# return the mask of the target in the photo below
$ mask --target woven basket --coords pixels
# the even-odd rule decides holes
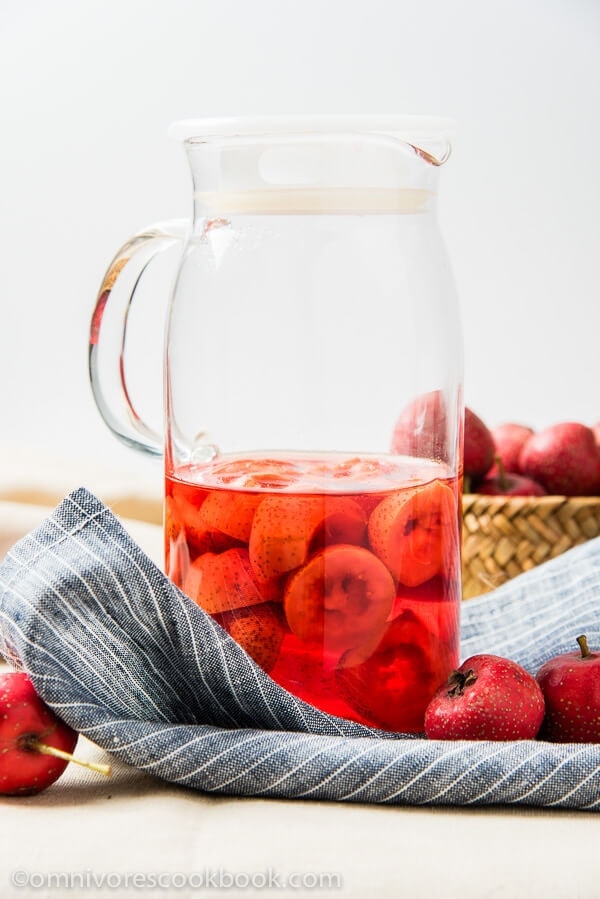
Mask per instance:
[[[462,551],[463,600],[491,591],[512,578],[558,555],[575,546],[600,535],[600,497],[576,497],[550,496],[537,498],[527,497],[486,496],[479,494],[466,494],[463,498],[463,538]]]

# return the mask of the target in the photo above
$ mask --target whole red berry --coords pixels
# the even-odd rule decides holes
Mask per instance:
[[[521,473],[540,483],[549,494],[572,496],[591,496],[600,493],[600,449],[596,443],[593,430],[579,422],[561,422],[534,434],[526,440],[519,456],[519,464]]]
[[[577,638],[580,649],[550,659],[542,665],[536,676],[545,698],[546,713],[540,734],[542,738],[552,742],[600,742],[600,652],[589,651],[585,634]]]
[[[479,654],[468,658],[435,693],[426,710],[425,717],[425,730],[428,738],[444,740],[488,740],[497,741],[535,738],[540,728],[544,715],[544,701],[542,692],[535,678],[514,661],[490,654]]]
[[[464,475],[476,480],[484,476],[491,468],[494,462],[495,446],[491,432],[485,424],[470,408],[466,407],[464,421]]]
[[[40,698],[28,676],[21,672],[11,672],[0,675],[0,795],[26,795],[40,792],[56,780],[68,765],[68,760],[53,757],[36,748],[37,744],[43,744],[68,753],[72,752],[77,742],[78,734],[57,716]]]

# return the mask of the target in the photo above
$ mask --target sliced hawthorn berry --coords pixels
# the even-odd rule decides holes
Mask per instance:
[[[193,498],[179,491],[171,497],[172,504],[166,512],[167,518],[167,525],[170,529],[177,528],[183,532],[188,543],[193,556],[209,552],[218,553],[241,545],[242,541],[220,530],[208,528],[200,516],[204,501],[204,495],[198,498]]]
[[[366,530],[367,519],[364,511],[357,502],[350,498],[331,496],[270,496],[264,498],[255,512],[250,537],[249,548],[251,563],[261,578],[267,579],[287,573],[305,563],[311,551],[331,543],[359,543],[363,540]]]
[[[298,480],[298,475],[297,471],[272,470],[261,470],[245,476],[243,482],[244,488],[259,488],[265,490],[280,490],[289,486]]]
[[[450,644],[458,642],[461,593],[459,580],[455,578],[448,578],[437,575],[418,587],[412,589],[399,584],[390,619],[410,610],[420,618],[428,629],[442,642]]]
[[[437,574],[451,561],[450,547],[454,547],[458,525],[456,502],[452,490],[440,481],[436,480],[428,484],[415,488],[396,492],[385,499],[374,509],[369,519],[368,529],[370,546],[399,582],[410,587],[418,586]]]
[[[316,692],[321,693],[325,674],[322,648],[318,644],[307,645],[291,632],[288,628],[277,664],[271,672],[273,678],[296,696],[310,702],[309,696]],[[335,674],[335,664],[331,664],[329,675]]]
[[[339,653],[330,659],[325,656],[318,644],[306,644],[288,630],[284,638],[276,665],[269,672],[271,678],[297,697],[333,715],[357,720],[356,711],[342,698],[336,679],[336,669]]]
[[[443,683],[458,661],[457,653],[438,640],[419,617],[407,610],[391,622],[375,651],[365,660],[352,649],[341,657],[337,673],[338,685],[345,699],[365,720],[378,727],[397,732],[415,733],[423,731],[425,710],[436,689]]]
[[[208,532],[218,531],[244,543],[248,542],[255,511],[262,498],[259,494],[225,491],[215,491],[208,495],[202,505],[199,512],[199,519],[201,523]]]
[[[331,544],[361,544],[365,537],[367,525],[367,516],[361,505],[352,497],[326,496],[319,500],[323,503],[321,518],[311,537],[311,551],[319,548],[323,548]]]
[[[291,631],[302,641],[320,644],[325,652],[340,652],[378,640],[382,634],[394,600],[395,586],[389,571],[369,550],[359,546],[339,544],[330,546],[314,555],[303,567],[289,577],[284,592],[284,609]]]
[[[248,551],[244,548],[233,548],[219,554],[205,553],[197,558],[190,566],[185,577],[182,590],[210,614],[216,614],[227,610],[256,605],[281,598],[278,581],[272,580],[261,581],[256,576],[249,562]]]
[[[322,474],[339,479],[350,479],[357,480],[361,479],[370,480],[375,476],[390,474],[394,469],[394,463],[375,458],[355,456],[336,462],[324,462],[315,464],[310,468],[311,473]]]
[[[267,674],[276,663],[284,636],[287,630],[282,609],[280,604],[268,602],[250,607],[233,609],[215,616],[216,620],[230,635],[254,660]]]
[[[362,508],[368,518],[376,507],[387,497],[388,493],[364,493],[356,495],[355,500]]]
[[[267,458],[263,459],[250,457],[223,461],[212,467],[212,475],[221,485],[234,485],[240,488],[246,488],[279,489],[290,485],[298,479],[299,471],[296,465],[290,461]]]

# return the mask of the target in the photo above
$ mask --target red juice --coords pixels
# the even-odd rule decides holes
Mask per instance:
[[[209,465],[184,467],[166,478],[165,528],[167,574],[183,591],[214,617],[275,681],[294,694],[325,711],[377,727],[400,732],[422,732],[424,711],[434,691],[458,663],[460,588],[460,527],[458,482],[436,463],[407,457],[393,457],[257,453],[240,456],[220,456]]]

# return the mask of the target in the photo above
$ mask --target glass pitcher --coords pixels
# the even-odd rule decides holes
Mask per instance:
[[[462,479],[462,350],[458,306],[451,272],[436,221],[437,176],[450,151],[448,120],[427,117],[211,119],[176,123],[171,130],[187,152],[193,183],[193,219],[154,226],[133,238],[115,255],[99,291],[90,331],[90,376],[96,404],[110,429],[129,446],[165,457],[165,565],[168,576],[220,623],[276,682],[323,710],[387,730],[419,733],[428,699],[457,663],[460,594],[460,494]],[[144,362],[128,358],[134,321],[143,322],[143,309],[132,316],[140,277],[160,251],[176,243],[182,249],[164,321],[164,426],[160,432],[142,419],[125,374]]]

